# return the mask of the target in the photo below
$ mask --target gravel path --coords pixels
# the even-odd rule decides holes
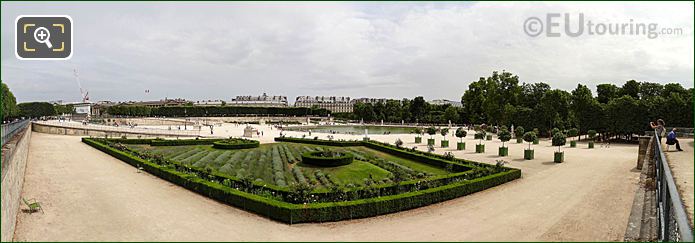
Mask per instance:
[[[571,241],[622,241],[639,175],[634,169],[638,147],[618,145],[590,150],[582,148],[565,149],[567,162],[560,164],[552,163],[552,151],[557,148],[541,144],[536,146],[536,160],[526,161],[518,160],[524,145],[510,144],[511,166],[521,168],[524,175],[521,179],[472,195],[409,211],[365,219],[319,224],[286,225],[216,202],[145,173],[137,173],[135,168],[81,143],[79,137],[34,133],[32,138],[23,195],[27,198],[35,198],[42,203],[45,213],[19,214],[15,240],[21,241],[291,241]],[[488,140],[488,154],[472,154],[473,143],[470,139],[466,152],[454,152],[460,157],[494,163],[497,145]],[[401,135],[408,146],[412,146],[412,135]],[[396,135],[381,138],[392,143]],[[264,141],[270,134],[267,130]]]

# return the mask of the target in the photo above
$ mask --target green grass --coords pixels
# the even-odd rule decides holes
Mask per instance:
[[[373,156],[379,157],[408,167],[418,171],[426,172],[430,174],[437,175],[442,175],[450,173],[442,168],[419,162],[401,158],[396,156],[379,151],[374,150],[364,147],[351,147],[352,149],[365,154],[369,154]]]
[[[447,174],[445,169],[399,157],[360,146],[348,147],[335,147],[283,142],[281,143],[263,144],[256,148],[233,150],[216,149],[209,145],[160,146],[140,145],[126,145],[137,151],[161,155],[165,158],[191,165],[195,167],[214,170],[237,177],[244,177],[274,185],[287,186],[298,183],[308,183],[317,188],[326,188],[336,185],[344,186],[350,184],[356,186],[365,185],[367,179],[379,183],[388,183],[394,179],[393,167],[379,167],[386,163],[393,163],[401,165],[400,170],[415,171],[411,174],[423,173],[426,177]],[[352,153],[356,159],[352,164],[335,167],[318,167],[301,163],[301,154],[308,151],[317,151],[320,150],[334,150]],[[383,160],[378,163],[374,160]]]

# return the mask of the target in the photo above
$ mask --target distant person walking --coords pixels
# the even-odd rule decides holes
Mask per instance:
[[[679,141],[677,140],[675,131],[678,129],[674,128],[668,133],[666,143],[668,145],[676,145],[676,149],[679,151],[683,151],[680,146]]]
[[[664,119],[658,119],[656,123],[652,122],[650,122],[650,125],[652,129],[655,129],[656,134],[654,134],[658,137],[659,141],[660,142],[661,142],[661,138],[664,137],[665,133],[665,127],[664,129],[665,123],[663,120]]]

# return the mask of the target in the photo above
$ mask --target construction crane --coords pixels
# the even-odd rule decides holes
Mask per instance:
[[[80,90],[80,94],[82,101],[82,103],[87,103],[89,100],[89,95],[87,90],[82,88],[81,83],[79,77],[78,70],[76,69],[74,69],[74,75],[77,83]]]

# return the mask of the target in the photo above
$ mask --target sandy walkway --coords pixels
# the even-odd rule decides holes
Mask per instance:
[[[694,219],[693,216],[694,211],[695,191],[694,185],[695,183],[695,178],[694,153],[695,149],[693,145],[694,143],[693,139],[687,139],[681,138],[679,141],[683,150],[682,152],[676,152],[674,146],[671,146],[670,151],[665,152],[668,161],[681,196],[683,198],[685,207],[692,225]],[[666,149],[665,143],[663,146],[664,150]]]
[[[636,146],[614,146],[608,149],[567,149],[567,163],[557,164],[551,162],[553,147],[536,145],[536,160],[526,161],[518,160],[523,152],[522,145],[511,144],[510,151],[512,166],[523,169],[523,177],[513,182],[475,194],[422,208],[373,218],[333,223],[290,225],[275,222],[211,200],[144,173],[139,173],[132,167],[81,143],[78,137],[34,133],[32,138],[23,197],[34,198],[43,203],[46,214],[19,214],[15,241],[106,241],[192,241],[475,241],[529,241],[538,240],[569,241],[622,241],[639,173],[633,170],[637,154]],[[474,141],[470,141],[466,152],[456,152],[457,156],[494,163],[497,145],[488,140],[487,154],[470,154]],[[402,135],[407,146],[412,146],[412,135]],[[263,141],[273,139],[267,130]],[[395,136],[390,136],[385,140],[395,140]]]

